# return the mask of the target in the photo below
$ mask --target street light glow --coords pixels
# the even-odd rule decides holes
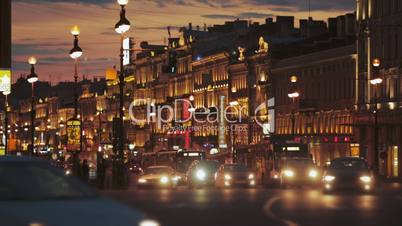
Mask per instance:
[[[120,24],[119,26],[117,23],[115,29],[116,33],[121,34],[123,34],[127,32],[128,30],[129,32],[130,26],[129,24]]]
[[[238,106],[239,104],[239,102],[237,101],[232,101],[231,103],[230,101],[230,106]]]
[[[79,26],[76,25],[72,27],[70,31],[72,35],[77,36],[80,34],[80,30]]]
[[[383,81],[383,79],[381,78],[373,78],[375,79],[371,79],[370,82],[372,85],[377,85],[382,83]]]
[[[375,67],[380,67],[381,63],[381,61],[377,58],[372,61],[372,65]]]
[[[31,65],[35,65],[37,62],[36,58],[32,56],[28,59],[28,63]]]
[[[295,91],[297,92],[289,93],[288,96],[290,98],[298,98],[300,94],[298,93],[300,92]]]
[[[70,57],[73,59],[77,59],[81,57],[83,53],[81,52],[83,51],[75,51],[70,53]]]
[[[122,6],[123,6],[127,5],[129,0],[117,0],[118,4]]]

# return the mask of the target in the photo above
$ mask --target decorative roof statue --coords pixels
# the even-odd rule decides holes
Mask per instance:
[[[266,42],[265,41],[263,37],[261,36],[259,39],[259,49],[255,52],[258,53],[268,53],[269,49],[269,44]]]
[[[242,47],[239,46],[238,49],[239,53],[239,57],[238,60],[240,61],[244,61],[245,59],[244,53],[246,49]]]

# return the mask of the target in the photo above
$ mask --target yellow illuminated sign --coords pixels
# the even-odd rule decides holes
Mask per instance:
[[[11,92],[11,71],[9,70],[0,70],[0,92],[9,93]]]
[[[81,139],[81,121],[79,120],[73,119],[68,121],[67,122],[67,149],[70,151],[77,151],[80,149]]]
[[[109,81],[113,81],[117,79],[117,71],[114,69],[107,69],[106,72],[106,80]]]

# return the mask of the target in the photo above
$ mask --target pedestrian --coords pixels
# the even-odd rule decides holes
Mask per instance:
[[[88,182],[89,180],[89,168],[88,161],[85,159],[84,158],[82,165],[82,177],[84,181]]]
[[[98,171],[97,177],[98,179],[98,188],[100,189],[104,189],[105,187],[106,168],[106,160],[102,158],[100,162],[99,161]]]

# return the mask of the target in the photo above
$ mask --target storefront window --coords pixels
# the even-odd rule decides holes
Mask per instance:
[[[398,150],[398,146],[394,146],[392,152],[392,156],[393,158],[392,163],[393,175],[394,177],[398,177],[399,175],[399,160],[398,162],[399,155]]]

